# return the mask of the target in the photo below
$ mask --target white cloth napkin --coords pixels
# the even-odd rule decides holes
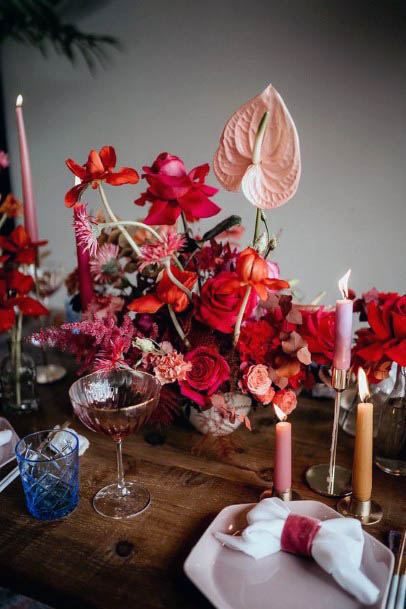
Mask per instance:
[[[9,429],[4,430],[0,431],[0,446],[2,446],[8,444],[12,438],[12,431]]]
[[[320,527],[313,540],[310,554],[320,567],[330,574],[341,587],[354,596],[362,603],[368,605],[375,603],[379,595],[379,589],[360,571],[364,541],[361,523],[357,519],[337,517],[329,520],[321,521]],[[214,534],[219,541],[230,548],[241,551],[258,560],[281,550],[281,534],[290,511],[286,504],[278,498],[265,498],[254,507],[247,515],[248,527],[242,531],[241,536],[234,536],[218,532]]]
[[[68,431],[76,435],[78,439],[79,443],[78,453],[81,457],[88,448],[90,444],[88,439],[86,437],[79,434],[73,429],[67,427],[62,429],[61,431]],[[57,448],[61,449],[65,442],[63,434],[57,434],[55,438],[53,438],[52,442]],[[57,426],[53,429],[59,429],[59,426]]]

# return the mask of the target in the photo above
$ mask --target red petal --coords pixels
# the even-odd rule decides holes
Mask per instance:
[[[137,172],[133,169],[124,167],[119,170],[118,172],[114,173],[109,173],[106,177],[106,182],[111,185],[117,186],[125,184],[136,184],[139,180],[139,176]]]
[[[99,154],[100,158],[103,164],[105,169],[112,170],[116,165],[116,156],[115,149],[111,146],[105,146],[101,148]]]
[[[288,282],[284,280],[279,279],[275,279],[267,278],[263,280],[263,282],[269,289],[276,290],[288,289],[290,286]]]
[[[18,225],[9,236],[12,241],[17,247],[18,248],[22,248],[28,245],[29,241],[29,238],[27,233],[25,229],[22,225]]]
[[[26,294],[31,291],[34,287],[34,282],[31,276],[23,274],[16,270],[15,270],[10,273],[9,278],[9,287],[14,290],[21,294]]]
[[[25,315],[31,316],[35,317],[49,314],[49,311],[38,301],[30,297],[26,296],[22,296],[10,300],[10,302],[18,306],[21,312]]]
[[[185,195],[178,199],[179,204],[184,211],[195,218],[206,218],[214,216],[222,210],[222,209],[200,192],[191,190]]]
[[[105,169],[98,153],[96,150],[91,150],[89,154],[87,163],[86,164],[87,174],[87,178],[96,179],[101,178],[105,172]]]
[[[140,313],[154,313],[158,311],[164,304],[154,295],[146,295],[139,298],[135,299],[128,305],[128,309]]]
[[[72,159],[67,159],[65,162],[67,166],[73,174],[80,178],[82,180],[84,180],[86,176],[86,168],[81,165],[77,163]]]
[[[181,208],[177,204],[176,202],[172,202],[159,200],[155,200],[150,209],[149,213],[145,219],[144,218],[144,223],[150,225],[174,225],[181,212]]]
[[[406,366],[406,340],[402,340],[399,344],[391,348],[386,351],[386,355],[392,360],[396,362],[401,366]]]
[[[200,182],[204,182],[205,177],[207,176],[210,170],[210,165],[207,163],[194,167],[189,173],[189,176],[191,180],[199,180]]]
[[[397,338],[405,339],[406,337],[406,315],[399,314],[397,313],[393,313],[392,316],[394,333]]]
[[[0,332],[5,332],[9,330],[13,327],[15,318],[14,310],[12,308],[10,309],[0,309]]]
[[[357,350],[357,355],[362,359],[366,361],[378,361],[382,358],[384,351],[382,343],[375,343],[371,345],[361,349]]]
[[[74,206],[80,199],[81,195],[88,186],[88,182],[83,182],[80,184],[75,186],[68,191],[65,195],[65,205],[70,208]]]
[[[15,258],[15,261],[20,263],[23,264],[31,264],[35,262],[36,256],[36,252],[35,248],[31,247],[23,250],[18,253]]]

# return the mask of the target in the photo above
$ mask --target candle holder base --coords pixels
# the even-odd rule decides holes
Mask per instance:
[[[291,489],[289,489],[281,493],[275,493],[273,487],[262,492],[260,496],[260,501],[265,498],[269,498],[276,497],[280,498],[283,501],[293,501],[302,499],[299,493]]]
[[[60,380],[66,375],[67,371],[64,367],[60,365],[50,364],[44,365],[38,365],[36,368],[37,373],[36,378],[38,384],[51,384]]]
[[[365,526],[376,524],[383,518],[383,512],[381,506],[372,500],[366,501],[360,501],[352,497],[343,497],[338,503],[337,506],[337,511],[345,517],[352,517],[357,519]]]
[[[329,474],[329,464],[319,464],[311,467],[305,473],[307,483],[311,489],[318,494],[328,497],[345,497],[352,494],[351,481],[352,471],[338,465],[335,466],[334,487],[330,493],[328,478]]]

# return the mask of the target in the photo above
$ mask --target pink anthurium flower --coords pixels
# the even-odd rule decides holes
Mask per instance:
[[[270,84],[263,92],[240,107],[228,121],[221,136],[219,146],[214,158],[214,170],[218,180],[226,190],[235,191],[242,189],[245,196],[255,206],[262,209],[269,209],[283,205],[295,194],[300,179],[301,167],[299,140],[295,125],[281,96]]]

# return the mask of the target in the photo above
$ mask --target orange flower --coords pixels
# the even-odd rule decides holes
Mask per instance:
[[[250,247],[246,247],[238,256],[236,270],[239,281],[239,285],[251,286],[257,293],[261,300],[266,300],[267,296],[267,289],[276,290],[281,290],[289,287],[289,283],[280,279],[273,279],[269,278],[270,271],[266,260],[260,256],[256,250]]]
[[[128,305],[128,309],[140,313],[154,313],[160,309],[164,304],[171,305],[174,311],[178,313],[183,311],[187,308],[189,301],[187,295],[178,287],[172,282],[166,270],[165,270],[161,279],[157,285],[155,294],[148,294],[134,300]],[[171,266],[171,272],[187,289],[192,289],[197,279],[196,273],[179,270],[176,266]]]
[[[7,217],[12,218],[22,215],[23,205],[18,199],[16,199],[12,193],[9,193],[2,204],[0,206],[0,212],[6,215]]]

